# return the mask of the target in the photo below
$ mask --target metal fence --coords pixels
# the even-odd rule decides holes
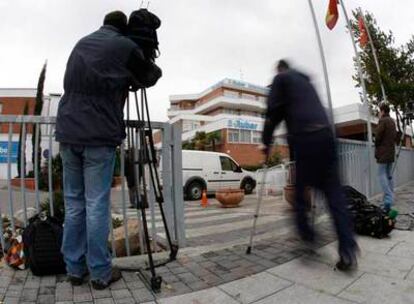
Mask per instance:
[[[58,154],[58,145],[54,139],[56,117],[22,116],[0,115],[0,126],[4,142],[7,142],[7,149],[4,162],[0,164],[1,170],[6,170],[6,187],[0,191],[0,241],[4,251],[5,245],[4,229],[7,225],[4,221],[6,217],[10,220],[9,226],[14,233],[18,227],[24,228],[28,223],[31,207],[33,212],[37,213],[48,204],[51,215],[55,215],[54,204],[54,178],[53,157]],[[163,169],[161,174],[165,214],[172,240],[177,243],[180,247],[185,246],[184,211],[182,177],[181,128],[165,123],[151,122],[152,129],[161,131],[162,144],[161,155]],[[122,220],[126,254],[131,256],[131,240],[128,221],[137,219],[139,227],[142,227],[141,219],[139,210],[129,208],[125,171],[125,142],[120,147],[120,170],[121,186],[111,192],[112,216]],[[149,187],[149,207],[147,211],[148,226],[152,240],[153,250],[158,251],[157,245],[165,245],[165,235],[159,210],[155,203],[153,188]],[[113,221],[111,221],[111,234],[110,241],[114,256],[116,256]],[[27,190],[27,174],[32,171],[34,186],[34,190]],[[41,191],[39,183],[41,174],[47,178],[47,191]],[[17,186],[15,179],[18,158],[20,163],[20,179]],[[143,254],[143,234],[139,233],[139,241],[141,250]],[[16,221],[16,209],[20,209],[21,221]],[[12,146],[20,142],[18,152]],[[34,162],[32,158],[32,145],[34,149]],[[44,152],[39,154],[39,145]]]
[[[339,140],[338,149],[339,162],[341,178],[342,183],[352,186],[369,197],[372,197],[382,192],[378,178],[378,167],[373,154],[370,160],[369,159],[368,147],[366,142],[355,141],[351,140]],[[393,177],[394,177],[394,186],[397,187],[401,186],[413,180],[414,180],[414,149],[402,148],[401,153],[395,164],[396,166]],[[374,147],[372,147],[372,155],[374,152]],[[368,169],[370,163],[371,167],[371,170]]]
[[[287,177],[288,172],[287,171],[286,166],[282,164],[277,166],[271,167],[267,169],[265,183],[263,190],[265,192],[262,194],[269,196],[275,196],[281,194],[285,185],[286,185]],[[255,177],[257,182],[257,189],[261,189],[260,186],[263,180],[264,169],[260,169],[256,171]]]
[[[340,177],[342,184],[352,186],[370,198],[382,192],[377,174],[378,166],[373,154],[371,160],[371,170],[369,170],[369,158],[368,147],[366,142],[351,140],[340,139],[337,146],[338,150],[338,158]],[[414,149],[402,148],[401,153],[396,163],[396,168],[394,174],[394,182],[395,188],[414,180]],[[265,195],[276,195],[280,194],[287,182],[288,175],[287,166],[283,165],[273,167],[269,168],[266,177],[264,192]],[[259,185],[262,180],[263,169],[256,171],[256,179]],[[320,194],[315,196],[318,199],[322,197]],[[374,153],[374,147],[372,147],[372,153]]]

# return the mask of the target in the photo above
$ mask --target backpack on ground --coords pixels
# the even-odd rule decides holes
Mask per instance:
[[[372,204],[367,200],[366,196],[350,186],[344,186],[343,188],[349,211],[353,220],[355,232],[358,234],[370,236],[378,238],[384,238],[394,229],[396,220],[390,217],[384,210],[377,206]]]
[[[38,276],[49,275],[62,274],[66,273],[65,265],[61,251],[61,247],[63,234],[63,226],[61,221],[53,217],[49,217],[39,214],[29,219],[29,224],[24,231],[23,236],[23,240],[28,267],[30,268],[33,274]]]

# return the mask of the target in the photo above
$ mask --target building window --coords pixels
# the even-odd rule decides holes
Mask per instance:
[[[242,92],[242,97],[243,99],[256,100],[256,96],[254,95],[243,93]]]
[[[245,143],[251,143],[251,131],[249,130],[240,130],[240,142]]]
[[[231,143],[238,143],[239,141],[239,130],[235,130],[229,129],[228,132],[228,142]]]
[[[260,144],[262,140],[262,133],[257,131],[253,131],[252,134],[253,143],[256,144]]]
[[[0,115],[2,113],[3,109],[3,105],[0,101]]]
[[[227,90],[224,90],[224,96],[229,97],[235,98],[239,98],[239,92]]]

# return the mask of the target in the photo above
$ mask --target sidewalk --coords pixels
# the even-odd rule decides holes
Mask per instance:
[[[334,271],[333,265],[336,261],[336,242],[328,221],[317,225],[322,237],[321,257],[306,256],[299,241],[293,232],[264,239],[258,238],[251,255],[245,255],[246,244],[212,249],[208,252],[188,249],[181,250],[178,260],[156,270],[164,279],[161,293],[154,295],[134,272],[123,272],[123,279],[103,291],[95,291],[86,283],[82,286],[73,288],[65,280],[65,276],[35,277],[28,271],[13,271],[4,266],[0,268],[0,302],[9,303],[124,303],[177,303],[181,304],[250,303],[414,303],[414,232],[394,230],[389,238],[381,240],[363,237],[358,239],[362,252],[358,270],[350,275]],[[402,213],[414,212],[414,183],[398,189],[396,207]],[[405,215],[405,222],[412,223]]]

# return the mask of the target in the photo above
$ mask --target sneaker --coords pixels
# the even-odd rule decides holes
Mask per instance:
[[[122,276],[120,270],[117,268],[112,268],[112,272],[110,280],[106,283],[100,280],[92,280],[91,283],[92,287],[96,290],[102,290],[107,288],[110,284],[115,282],[121,279]]]
[[[336,269],[340,270],[338,271],[349,272],[355,270],[357,267],[357,261],[355,257],[349,260],[345,260],[342,256],[339,261],[336,264]]]
[[[71,275],[67,275],[68,280],[71,284],[73,286],[79,286],[83,284],[84,280],[89,274],[90,273],[86,273],[81,277],[73,276]]]

